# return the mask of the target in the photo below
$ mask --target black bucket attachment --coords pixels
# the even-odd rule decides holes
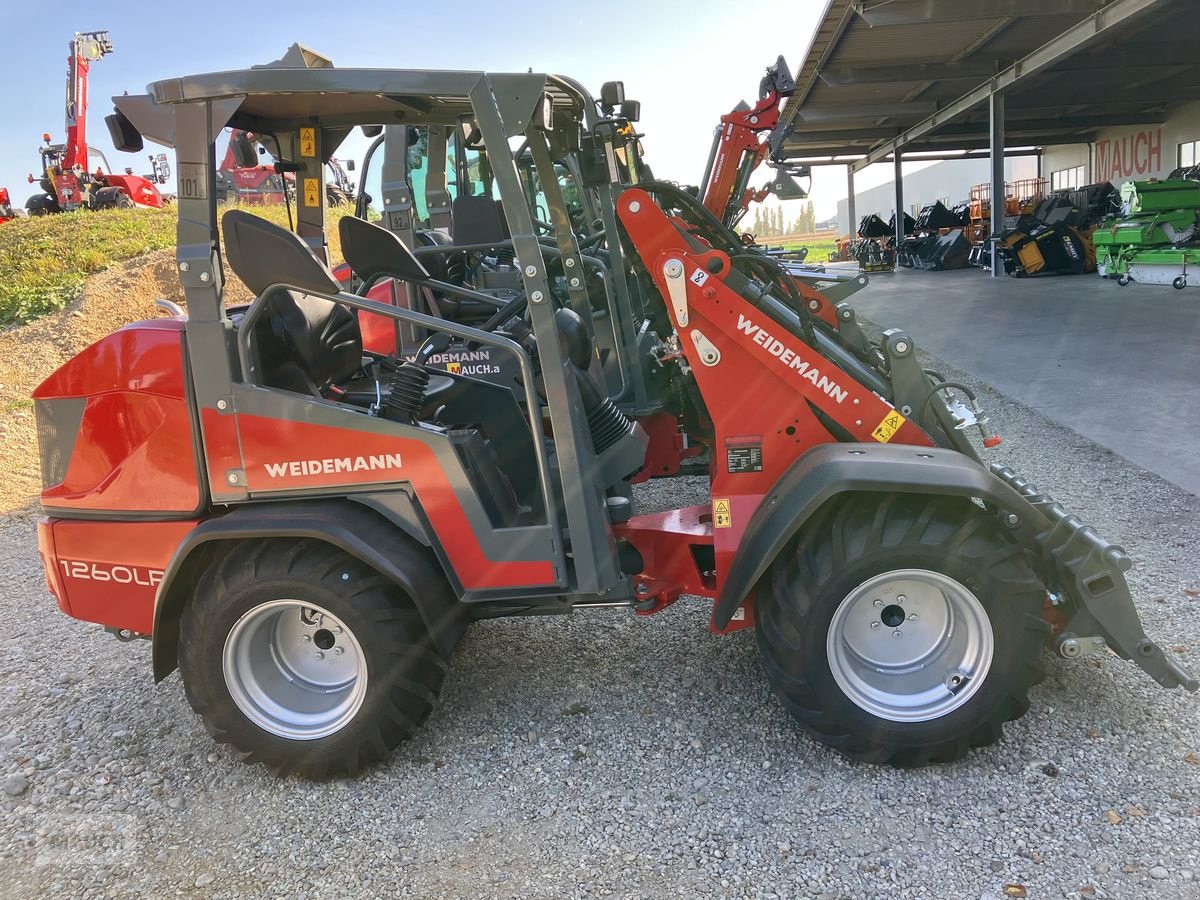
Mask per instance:
[[[1132,561],[1122,547],[1106,542],[1075,516],[1068,514],[1059,503],[1016,474],[1011,468],[993,464],[991,471],[1023,496],[1046,527],[1039,529],[1035,538],[1053,584],[1046,585],[1064,596],[1070,616],[1063,633],[1085,637],[1099,637],[1121,657],[1131,660],[1165,688],[1181,687],[1193,692],[1200,688],[1200,682],[1145,634],[1124,575],[1132,566]]]

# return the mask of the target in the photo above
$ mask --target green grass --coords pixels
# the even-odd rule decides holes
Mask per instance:
[[[20,324],[63,308],[79,294],[85,278],[118,261],[174,245],[176,215],[172,207],[159,210],[116,210],[100,212],[81,211],[51,216],[14,220],[0,226],[0,326]]]
[[[86,278],[116,263],[150,252],[175,246],[177,209],[172,205],[159,210],[147,209],[84,211],[15,220],[0,225],[0,327],[19,325],[62,309],[78,297]],[[250,208],[254,213],[286,226],[288,216],[283,206]],[[337,221],[352,208],[330,210],[328,218],[331,233],[336,236]]]
[[[822,262],[827,261],[830,253],[836,250],[836,241],[831,239],[827,240],[811,241],[785,245],[785,249],[790,250],[797,250],[801,247],[808,247],[808,252],[807,261],[816,262]]]

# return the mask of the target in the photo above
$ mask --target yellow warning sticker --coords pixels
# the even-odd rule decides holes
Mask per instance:
[[[713,510],[713,524],[715,528],[727,528],[732,526],[731,504],[729,499],[718,499],[714,498],[712,502]]]
[[[905,422],[905,417],[895,410],[891,410],[884,418],[874,430],[871,436],[876,440],[882,443],[886,443],[890,441],[894,435]]]
[[[311,207],[316,207],[320,205],[320,180],[316,178],[304,178],[304,205]]]
[[[315,128],[311,127],[303,127],[299,129],[300,141],[300,154],[304,157],[315,157],[316,153],[315,142]]]

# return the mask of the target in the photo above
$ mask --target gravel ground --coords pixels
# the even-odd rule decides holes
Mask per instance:
[[[720,639],[706,633],[704,604],[683,602],[652,619],[595,610],[571,618],[498,621],[475,625],[459,648],[441,704],[418,737],[362,779],[318,785],[274,778],[213,743],[188,708],[177,676],[152,687],[148,644],[125,645],[58,612],[42,584],[30,517],[0,524],[0,570],[8,632],[0,678],[0,895],[18,897],[306,896],[521,897],[1008,897],[1055,898],[1200,897],[1200,721],[1195,697],[1161,690],[1132,665],[1113,660],[1076,663],[1054,660],[1026,718],[1008,726],[1004,741],[952,766],[901,772],[848,763],[797,732],[767,689],[750,633]],[[1148,630],[1200,668],[1200,500],[986,389],[982,394],[1006,441],[993,458],[1012,463],[1129,550],[1138,564],[1131,577]],[[651,485],[642,496],[651,506],[692,501],[704,486],[693,481]]]

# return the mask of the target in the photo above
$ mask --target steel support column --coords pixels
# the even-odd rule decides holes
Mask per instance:
[[[852,167],[848,165],[846,166],[847,178],[847,207],[849,227],[848,232],[852,238],[856,234],[857,224],[855,196],[854,171]]]
[[[998,243],[995,239],[1003,229],[1006,196],[1005,185],[1005,96],[1003,92],[993,92],[989,98],[990,138],[990,180],[991,184],[990,243],[991,273],[993,277],[999,277],[1001,267],[997,249]]]
[[[902,160],[900,151],[898,147],[894,154],[895,219],[895,228],[896,250],[898,254],[905,237],[904,221],[905,217],[902,172]]]

